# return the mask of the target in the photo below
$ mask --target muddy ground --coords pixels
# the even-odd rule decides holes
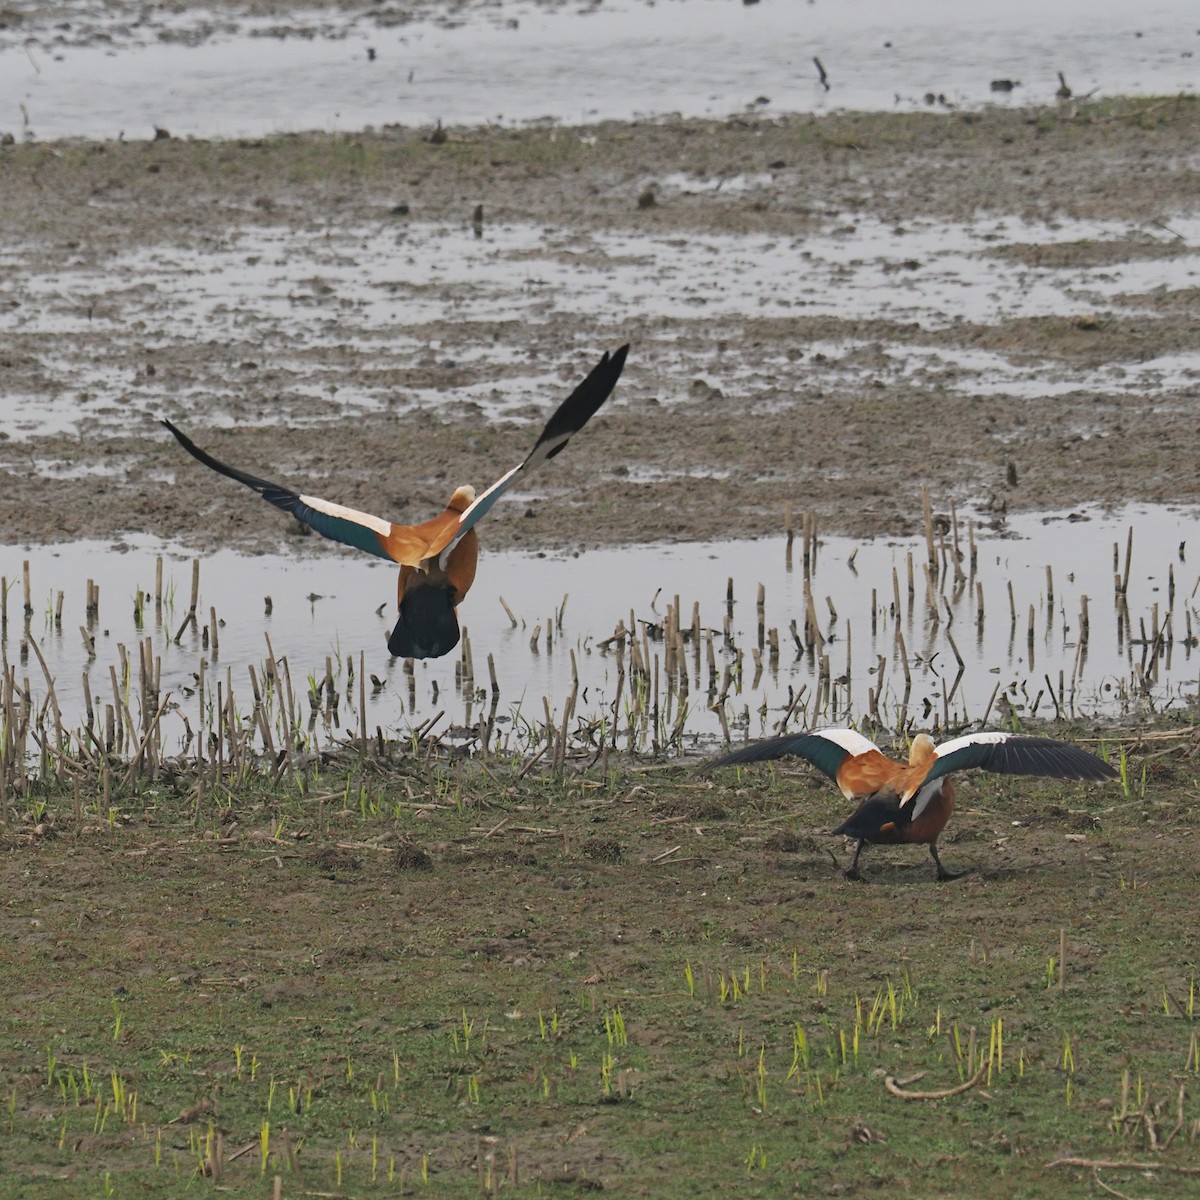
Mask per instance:
[[[970,778],[941,846],[964,880],[940,887],[922,850],[870,851],[867,884],[845,881],[829,859],[846,805],[827,782],[792,766],[702,780],[687,767],[571,758],[561,779],[521,761],[370,761],[279,785],[170,770],[136,788],[94,763],[68,767],[71,784],[12,797],[0,837],[1,1083],[8,1132],[0,1193],[30,1196],[172,1195],[213,1182],[237,1195],[315,1195],[437,1194],[808,1195],[1144,1195],[1189,1196],[1198,1135],[1196,1102],[1178,1083],[1195,1072],[1195,737],[1187,724],[1156,742],[1078,727],[1064,732],[1128,767],[1124,784],[1082,785]],[[152,420],[158,410],[202,430],[214,452],[398,519],[423,519],[458,480],[486,481],[519,458],[552,396],[532,396],[517,420],[486,422],[476,410],[341,412],[336,393],[377,384],[377,362],[357,343],[313,354],[251,318],[234,341],[181,328],[149,297],[120,331],[141,282],[120,256],[146,246],[210,250],[235,226],[287,232],[393,220],[468,223],[482,201],[489,221],[533,221],[561,231],[798,232],[835,209],[871,213],[888,222],[997,216],[1162,222],[1196,211],[1199,103],[1164,100],[1075,110],[643,124],[579,131],[456,131],[440,145],[411,130],[220,144],[13,145],[0,148],[1,387],[16,416],[75,397],[79,429],[0,438],[0,541],[166,534],[193,546],[274,547],[282,529],[234,487],[207,487]],[[818,511],[825,528],[868,535],[911,529],[920,488],[993,510],[1200,498],[1194,387],[1151,405],[1136,396],[1073,393],[1026,403],[823,376],[813,340],[993,347],[1045,360],[1047,374],[1195,349],[1197,294],[1165,290],[1091,317],[924,329],[900,322],[797,318],[678,321],[646,330],[581,312],[529,324],[507,318],[416,331],[429,342],[500,347],[458,364],[433,351],[387,367],[398,392],[553,372],[565,391],[602,347],[634,345],[617,398],[533,486],[568,503],[506,502],[488,520],[490,545],[562,547],[777,532],[786,502]],[[1001,1019],[1006,1067],[946,1101],[912,1103],[886,1090],[885,1078],[936,1091],[972,1076]],[[94,331],[52,281],[83,264],[115,267]],[[1160,236],[1026,250],[1088,264],[1164,254]],[[763,185],[637,201],[653,178],[771,172]],[[21,332],[23,314],[50,302],[64,326]],[[752,368],[766,355],[795,362],[766,389]],[[291,387],[293,359],[318,357],[302,389]],[[62,366],[92,356],[97,370],[83,382]],[[1102,1167],[1050,1166],[1078,1155]]]
[[[933,324],[826,316],[707,318],[628,323],[562,305],[536,324],[507,315],[405,328],[430,349],[387,356],[355,339],[353,307],[326,296],[318,277],[302,301],[348,323],[344,346],[289,344],[285,324],[243,312],[236,333],[174,327],[172,312],[138,290],[137,249],[206,253],[235,230],[298,231],[388,223],[469,225],[475,204],[485,204],[486,227],[529,222],[568,240],[608,232],[692,238],[715,233],[800,234],[844,210],[896,225],[919,220],[1127,221],[1145,235],[1009,247],[1004,254],[1032,265],[1093,266],[1165,259],[1191,250],[1170,223],[1197,210],[1200,101],[1170,98],[1042,110],[654,122],[583,129],[463,130],[431,143],[428,130],[386,129],[351,137],[316,134],[250,141],[8,145],[0,148],[0,243],[8,246],[2,296],[8,330],[0,354],[0,384],[16,419],[47,405],[77,409],[75,428],[0,439],[0,528],[5,543],[156,533],[201,550],[225,543],[251,550],[278,546],[282,531],[231,485],[209,486],[154,424],[164,414],[203,434],[213,453],[342,503],[408,522],[431,516],[458,482],[487,483],[522,457],[539,420],[603,349],[633,343],[617,397],[526,493],[563,503],[506,502],[489,518],[488,545],[566,548],[652,539],[706,539],[778,532],[787,503],[816,510],[825,529],[860,535],[907,533],[917,521],[922,482],[939,498],[994,511],[1200,499],[1200,449],[1195,380],[1155,397],[1085,388],[1051,395],[1063,374],[1193,351],[1200,336],[1197,289],[1162,286],[1076,316]],[[1045,370],[1047,396],[974,396],[883,375],[885,345],[994,350]],[[456,389],[533,375],[561,380],[499,422],[456,400]],[[343,409],[357,389],[446,390],[442,409]],[[861,342],[859,370],[827,372],[813,342]],[[77,269],[102,270],[110,293],[77,300],[54,279]],[[701,180],[745,174],[750,184],[736,189],[649,186],[683,173]],[[29,322],[49,302],[65,319]]]

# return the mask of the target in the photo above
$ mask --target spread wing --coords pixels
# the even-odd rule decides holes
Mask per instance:
[[[169,430],[184,449],[205,466],[252,489],[274,506],[288,512],[323,536],[383,558],[415,565],[426,555],[420,555],[420,537],[406,539],[405,535],[421,527],[398,526],[378,517],[315,497],[303,495],[282,485],[265,480],[220,461],[194,444],[191,439],[169,421],[163,419],[162,424]]]
[[[440,562],[444,568],[449,555],[462,537],[486,514],[520,474],[534,469],[562,451],[572,436],[581,430],[612,392],[622,372],[629,348],[628,343],[612,354],[605,352],[600,361],[553,414],[525,459],[509,471],[482,493],[462,512],[455,536],[441,549]]]
[[[888,774],[894,773],[896,769],[868,738],[850,729],[826,729],[801,734],[785,735],[745,745],[706,764],[706,769],[738,763],[756,762],[792,756],[802,758],[842,786],[839,774],[847,759],[866,758],[869,762],[875,755],[888,765]],[[873,792],[877,788],[869,787],[867,792]]]
[[[1071,744],[1053,739],[994,732],[970,734],[938,746],[935,760],[923,780],[923,784],[957,770],[978,768],[995,773],[1086,780],[1103,780],[1116,777],[1117,771],[1098,757]]]
[[[530,470],[558,454],[606,400],[620,377],[629,347],[625,345],[611,355],[607,353],[555,412],[525,459],[477,498],[470,488],[457,488],[444,512],[419,526],[398,525],[376,516],[298,492],[226,464],[195,445],[192,440],[168,420],[161,421],[188,453],[207,467],[254,490],[271,504],[291,514],[325,537],[381,557],[414,567],[436,554],[444,571],[450,555],[467,532],[486,514],[520,472]]]

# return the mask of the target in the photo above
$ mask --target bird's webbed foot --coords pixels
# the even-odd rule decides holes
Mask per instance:
[[[930,844],[930,852],[936,866],[937,872],[936,878],[938,882],[946,882],[958,879],[969,873],[969,871],[951,872],[946,869],[942,863],[936,849],[936,845]]]

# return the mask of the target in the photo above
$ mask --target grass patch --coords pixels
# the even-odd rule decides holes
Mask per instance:
[[[841,798],[775,771],[700,783],[689,771],[618,764],[601,787],[586,772],[520,777],[519,766],[459,764],[446,787],[446,763],[332,761],[299,786],[246,777],[235,792],[199,807],[187,777],[109,795],[110,818],[91,794],[48,793],[6,830],[0,1097],[8,1167],[0,1195],[59,1197],[207,1192],[262,1196],[279,1176],[283,1195],[536,1195],[852,1194],[918,1185],[921,1194],[1050,1196],[1090,1180],[1094,1168],[1050,1165],[1061,1158],[1150,1163],[1138,1194],[1190,1196],[1200,1107],[1183,1086],[1197,1077],[1196,946],[1190,930],[1192,850],[1176,831],[1196,782],[1188,755],[1144,776],[1136,749],[1127,753],[1132,791],[966,778],[946,853],[979,873],[939,887],[914,849],[872,850],[867,884],[849,884],[831,870],[825,831],[841,817]],[[1120,1189],[1121,1171],[1100,1167],[1100,1178]],[[896,1094],[949,1091],[973,1085],[937,1100]]]

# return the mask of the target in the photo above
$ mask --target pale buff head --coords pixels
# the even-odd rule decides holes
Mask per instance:
[[[909,764],[913,766],[925,763],[935,756],[936,751],[935,744],[930,736],[924,733],[919,733],[914,738],[910,746],[909,757]]]
[[[448,510],[461,513],[465,511],[475,501],[476,495],[474,487],[470,485],[463,485],[454,491],[447,506]]]

